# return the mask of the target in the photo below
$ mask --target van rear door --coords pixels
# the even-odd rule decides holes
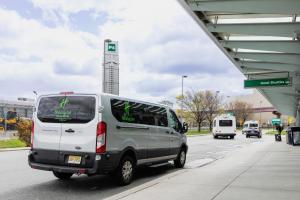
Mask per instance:
[[[53,108],[59,104],[60,99],[64,98],[63,97],[51,96],[44,96],[39,99],[39,101],[37,109],[37,113],[34,117],[35,126],[34,127],[35,131],[33,143],[33,148],[37,149],[54,150],[59,151],[59,146],[61,134],[61,124],[55,117],[54,113]]]
[[[61,101],[59,111],[57,114],[60,115],[61,120],[62,128],[60,143],[60,152],[77,152],[96,153],[96,133],[98,121],[98,96],[94,95],[69,95],[64,97]]]

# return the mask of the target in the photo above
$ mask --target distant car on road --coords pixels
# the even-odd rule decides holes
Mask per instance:
[[[228,115],[219,115],[221,116],[217,116],[213,121],[213,136],[216,140],[219,136],[224,136],[229,137],[233,140],[236,134],[236,119],[234,116]]]
[[[173,110],[166,106],[158,104],[149,103],[107,94],[86,94],[62,93],[61,94],[47,95],[40,96],[37,101],[37,110],[33,115],[34,122],[32,132],[31,150],[28,158],[30,167],[36,169],[52,171],[54,175],[60,179],[68,179],[74,174],[85,174],[89,175],[100,174],[113,174],[120,185],[128,185],[133,179],[135,168],[140,165],[151,165],[165,163],[173,160],[176,167],[181,168],[185,165],[187,149],[188,150],[186,137],[184,133],[187,132],[187,124],[181,123]]]
[[[246,138],[248,138],[252,136],[257,136],[255,137],[261,138],[262,136],[261,130],[259,125],[258,121],[252,120],[248,121],[245,121],[245,122],[243,126],[242,133],[245,134],[246,134]]]

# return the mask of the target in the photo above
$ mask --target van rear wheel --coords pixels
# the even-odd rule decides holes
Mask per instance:
[[[183,168],[185,164],[186,160],[186,151],[183,149],[181,149],[176,159],[175,161],[174,159],[174,163],[175,167],[179,168]]]
[[[71,173],[67,173],[61,172],[53,171],[54,176],[62,180],[69,180],[73,174]]]
[[[129,156],[125,156],[121,161],[117,169],[114,174],[114,177],[118,185],[124,186],[129,184],[132,182],[135,170],[135,164],[134,159]]]

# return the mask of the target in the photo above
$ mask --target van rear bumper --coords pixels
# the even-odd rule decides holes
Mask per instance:
[[[86,165],[82,164],[77,166],[73,164],[71,165],[66,163],[66,160],[52,160],[38,159],[41,158],[37,155],[41,154],[44,156],[45,150],[33,150],[29,152],[28,159],[28,163],[31,168],[36,169],[48,171],[55,171],[68,173],[89,174],[87,175],[100,174],[105,174],[112,171],[116,169],[119,159],[119,154],[113,153],[108,152],[104,154],[89,154],[90,158],[89,162],[86,161]],[[64,158],[68,155],[72,155],[77,154],[70,152],[62,152],[60,153],[65,154]],[[100,156],[100,160],[96,160],[96,155]],[[46,150],[48,155],[49,153],[48,151]],[[53,153],[50,149],[51,154]]]

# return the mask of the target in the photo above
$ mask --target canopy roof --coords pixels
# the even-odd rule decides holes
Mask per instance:
[[[296,116],[296,112],[299,108],[300,88],[300,16],[300,0],[178,0],[181,4],[216,44],[228,57],[241,72],[249,79],[262,79],[285,78],[290,77],[293,85],[284,87],[269,87],[257,88],[281,113],[289,115]]]

